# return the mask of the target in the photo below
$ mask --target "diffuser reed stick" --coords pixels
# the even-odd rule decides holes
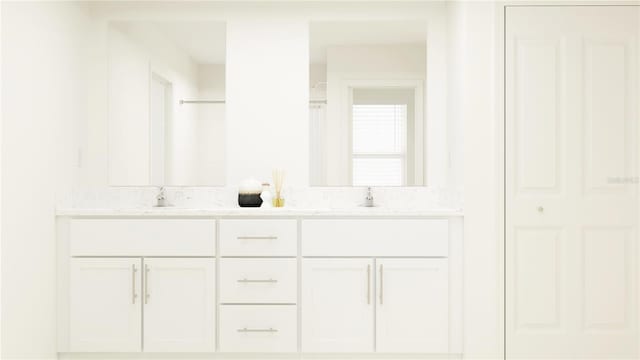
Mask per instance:
[[[284,207],[284,199],[281,195],[282,187],[284,180],[284,170],[280,169],[273,169],[272,173],[276,196],[273,200],[273,207]]]

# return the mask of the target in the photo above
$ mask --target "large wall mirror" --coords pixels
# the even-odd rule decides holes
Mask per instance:
[[[404,186],[425,185],[425,93],[424,89],[426,78],[426,26],[424,21],[363,22],[319,22],[310,24],[310,183],[314,186]]]
[[[109,184],[115,186],[206,186],[225,185],[225,49],[226,28],[223,22],[110,22],[108,32],[108,107],[109,129]]]

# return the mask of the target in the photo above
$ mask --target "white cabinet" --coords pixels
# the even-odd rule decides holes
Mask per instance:
[[[220,252],[222,256],[296,256],[297,252],[297,221],[293,219],[225,219],[220,221],[219,242]]]
[[[143,262],[144,274],[143,278],[144,290],[144,352],[215,352],[215,260],[208,258],[145,258]]]
[[[220,279],[219,283],[220,299],[221,304],[255,304],[259,303],[278,304],[295,304],[297,300],[297,260],[293,258],[289,259],[274,258],[222,258],[220,262]]]
[[[143,342],[145,352],[215,352],[215,260],[211,258],[74,258],[70,259],[69,334],[70,352],[138,352],[143,350]]]
[[[338,256],[342,257],[383,256],[387,257],[398,256],[423,256],[427,257],[436,256],[448,257],[448,250],[449,224],[447,219],[310,219],[302,221],[301,226],[302,238],[302,256]]]
[[[70,351],[75,352],[91,351],[96,352],[136,352],[141,350],[141,321],[142,317],[141,296],[141,260],[128,258],[74,258],[70,260],[69,305],[69,324],[70,328],[69,339]]]
[[[215,256],[215,244],[216,224],[215,220],[208,219],[92,219],[71,219],[69,227],[69,251],[71,256],[171,256],[175,257],[200,256]]]
[[[297,351],[297,307],[293,305],[221,305],[220,310],[220,352],[229,352],[253,353],[258,352],[275,352],[280,353],[293,352]]]
[[[359,218],[195,219],[81,218],[66,222],[67,229],[61,229],[64,243],[59,244],[59,353],[94,352],[105,358],[116,352],[158,354],[181,357],[180,353],[296,353],[350,353],[357,357],[375,354],[439,354],[458,353],[454,335],[450,350],[449,333],[458,334],[455,285],[449,289],[449,266],[454,279],[457,258],[449,256],[450,244],[448,219],[363,219]]]
[[[375,351],[387,353],[448,353],[448,308],[448,262],[446,258],[426,259],[382,259],[374,260],[372,259],[304,259],[303,264],[302,334],[303,352],[373,352],[375,339]]]
[[[373,261],[369,259],[304,259],[302,273],[303,282],[302,305],[302,351],[307,352],[371,352],[374,348],[374,306],[375,296],[373,286]]]
[[[400,352],[417,353],[448,353],[448,308],[448,262],[446,258],[436,258],[434,259],[380,259],[376,260],[377,270],[376,340],[376,351],[381,352],[396,353]]]

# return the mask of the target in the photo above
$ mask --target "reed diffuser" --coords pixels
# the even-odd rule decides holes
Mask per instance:
[[[284,180],[284,170],[280,169],[274,169],[272,173],[275,190],[275,196],[272,200],[273,204],[273,207],[284,207],[285,199],[281,195],[282,187]]]

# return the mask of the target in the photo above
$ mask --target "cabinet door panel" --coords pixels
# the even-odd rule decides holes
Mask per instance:
[[[373,352],[374,329],[373,322],[374,301],[373,276],[373,261],[368,259],[303,259],[302,325],[302,348],[304,352]]]
[[[377,271],[376,340],[376,348],[378,352],[409,352],[448,353],[448,259],[440,259],[389,259],[377,260]]]
[[[70,262],[70,319],[70,352],[136,352],[141,350],[141,259],[126,259],[72,258]]]
[[[146,258],[144,264],[144,352],[215,352],[215,259],[201,258]]]

